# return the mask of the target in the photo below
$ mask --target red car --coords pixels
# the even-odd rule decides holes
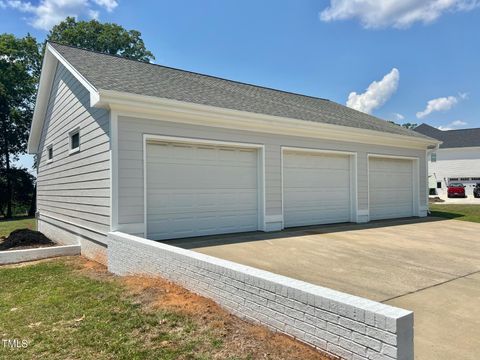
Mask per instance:
[[[466,197],[465,192],[465,186],[461,183],[450,183],[447,189],[448,198],[455,197],[460,197],[464,198]]]

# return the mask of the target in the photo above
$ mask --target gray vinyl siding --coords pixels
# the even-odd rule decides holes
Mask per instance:
[[[88,90],[62,65],[58,64],[47,109],[40,145],[38,176],[37,205],[40,218],[51,223],[60,224],[64,229],[100,242],[105,242],[105,235],[110,229],[110,157],[109,112],[103,109],[91,108]],[[77,126],[80,130],[80,152],[69,155],[69,132]],[[53,161],[47,164],[47,148],[53,144]]]
[[[368,210],[368,162],[367,157],[369,153],[402,156],[418,157],[420,165],[420,179],[426,179],[425,168],[425,150],[420,150],[346,142],[278,135],[200,126],[165,121],[119,116],[118,124],[119,148],[119,192],[119,224],[143,223],[144,219],[143,188],[143,134],[150,134],[225,141],[265,144],[265,186],[266,216],[282,215],[282,193],[281,146],[299,147],[356,152],[358,164],[357,172],[358,176],[358,210]],[[426,205],[426,181],[420,180],[420,206]]]

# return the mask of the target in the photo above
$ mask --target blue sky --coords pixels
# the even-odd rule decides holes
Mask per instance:
[[[480,50],[478,36],[480,32],[480,2],[476,0],[356,0],[313,0],[293,1],[289,0],[235,1],[215,0],[137,1],[115,0],[47,0],[26,2],[17,0],[0,0],[0,31],[22,36],[29,32],[40,40],[44,39],[50,26],[66,15],[75,15],[81,19],[97,18],[101,21],[115,22],[127,28],[140,30],[147,46],[155,55],[157,63],[251,83],[330,99],[373,114],[382,118],[402,122],[427,123],[433,126],[444,128],[480,127],[480,70]]]

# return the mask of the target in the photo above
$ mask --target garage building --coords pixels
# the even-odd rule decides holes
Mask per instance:
[[[120,231],[156,240],[250,231],[277,231],[289,227],[348,222],[359,222],[400,217],[427,216],[427,153],[439,145],[439,141],[328,100],[257,86],[56,44],[47,43],[28,151],[38,155],[38,211],[39,229],[55,239],[65,242],[81,242],[84,254],[101,261],[105,253],[107,232]]]

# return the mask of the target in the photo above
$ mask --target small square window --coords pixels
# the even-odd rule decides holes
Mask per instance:
[[[431,154],[431,162],[436,162],[437,160],[437,156],[435,152],[434,152],[432,153]]]
[[[53,145],[51,145],[47,147],[47,162],[52,162],[53,160]]]
[[[442,187],[442,183],[441,182],[437,182],[437,189],[441,189]]]
[[[80,151],[80,133],[79,129],[76,129],[70,132],[70,154],[75,153]]]

